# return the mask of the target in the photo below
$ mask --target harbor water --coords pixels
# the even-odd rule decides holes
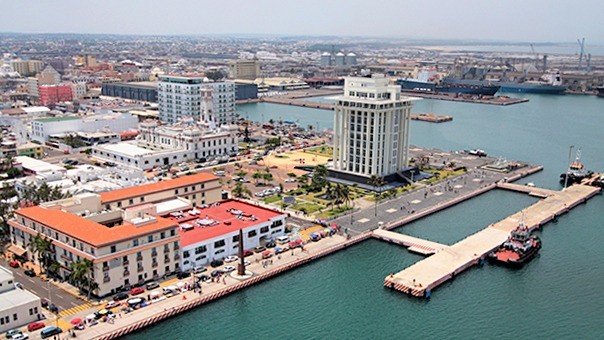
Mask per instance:
[[[604,326],[601,322],[604,298],[601,288],[604,281],[603,212],[604,196],[598,196],[547,225],[539,234],[544,244],[539,256],[522,269],[514,270],[486,264],[469,270],[435,290],[429,300],[408,297],[398,292],[382,287],[384,277],[423,259],[398,246],[374,240],[370,240],[151,327],[130,335],[129,339],[162,338],[187,338],[258,339],[280,337],[296,339],[366,339],[405,338],[434,339],[450,338],[469,339],[515,338],[520,339],[599,339],[604,333]],[[413,112],[431,112],[455,117],[452,122],[438,124],[412,121],[411,140],[414,145],[451,150],[479,148],[494,156],[544,165],[545,170],[520,182],[533,181],[537,186],[559,189],[558,175],[568,167],[569,146],[582,147],[582,160],[588,169],[604,172],[604,144],[601,139],[604,128],[604,99],[587,96],[553,96],[525,95],[530,102],[506,107],[430,100],[415,101]],[[535,202],[535,198],[498,189],[399,229],[401,232],[443,243],[451,244]],[[302,126],[312,125],[321,129],[333,127],[332,115],[329,111],[282,105],[259,103],[239,106],[237,113],[252,120],[295,120]]]

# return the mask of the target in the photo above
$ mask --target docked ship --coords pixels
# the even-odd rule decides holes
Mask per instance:
[[[418,72],[418,78],[402,78],[397,80],[397,84],[400,85],[403,91],[436,92],[456,93],[476,95],[492,96],[499,90],[499,86],[487,84],[471,84],[450,82],[444,83],[437,83],[438,78],[434,70],[423,70]]]
[[[507,241],[503,243],[501,247],[493,252],[489,253],[488,258],[490,262],[501,264],[512,267],[520,267],[528,262],[538,253],[541,248],[541,241],[539,237],[535,235],[532,235],[522,220],[518,227],[513,231]]]
[[[571,163],[567,171],[560,175],[560,180],[561,184],[569,186],[576,183],[580,183],[584,179],[591,176],[591,172],[586,170],[582,162],[580,161],[581,149],[578,149],[577,151],[575,160]]]
[[[604,86],[600,86],[602,87],[597,87],[596,90],[596,94],[599,98],[600,97],[604,98]]]
[[[566,86],[562,85],[562,81],[559,73],[554,74],[544,74],[540,80],[534,81],[511,82],[496,80],[473,80],[457,79],[449,77],[443,80],[443,84],[451,83],[473,85],[484,85],[482,86],[494,85],[499,86],[499,92],[529,93],[536,94],[564,94],[567,88]]]

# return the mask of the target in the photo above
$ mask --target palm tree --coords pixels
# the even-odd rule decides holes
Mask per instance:
[[[251,196],[251,192],[248,188],[244,186],[242,182],[237,182],[235,186],[231,191],[234,197],[238,198],[242,197]]]
[[[263,175],[263,179],[267,182],[271,182],[274,179],[272,174],[270,172],[266,172],[261,175]]]
[[[255,172],[252,176],[253,179],[256,180],[256,184],[258,184],[258,180],[262,178],[263,178],[263,174],[259,172]]]
[[[70,266],[71,268],[71,272],[69,276],[70,280],[74,282],[81,290],[85,287],[87,287],[89,297],[92,290],[98,288],[98,284],[93,281],[92,277],[93,267],[94,263],[88,259],[82,259],[75,262],[72,262]]]
[[[386,183],[382,177],[376,175],[372,175],[368,182],[369,185],[373,186],[375,193],[374,192],[375,204],[375,216],[377,216],[377,207],[379,202],[380,196],[380,195],[377,188],[380,187],[380,189],[383,185],[387,184]]]
[[[46,269],[50,262],[50,256],[49,254],[51,249],[52,241],[48,238],[42,236],[39,232],[34,238],[30,240],[27,247],[28,247],[32,255],[32,261],[38,261],[41,269]]]

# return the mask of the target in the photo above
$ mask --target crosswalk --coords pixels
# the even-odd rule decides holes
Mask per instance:
[[[67,317],[67,316],[75,314],[79,312],[85,311],[89,309],[94,306],[90,303],[85,303],[80,305],[64,310],[60,311],[58,315],[61,318]]]

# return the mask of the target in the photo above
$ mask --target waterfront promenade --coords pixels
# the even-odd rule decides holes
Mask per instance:
[[[418,297],[430,297],[432,290],[455,276],[466,269],[483,261],[489,253],[501,245],[509,236],[511,232],[523,221],[528,228],[532,230],[540,227],[546,223],[569,211],[574,207],[584,202],[599,192],[600,188],[582,185],[575,185],[558,192],[548,190],[548,196],[520,212],[514,214],[476,233],[449,247],[445,248],[433,255],[395,274],[391,274],[384,279],[384,286]]]

